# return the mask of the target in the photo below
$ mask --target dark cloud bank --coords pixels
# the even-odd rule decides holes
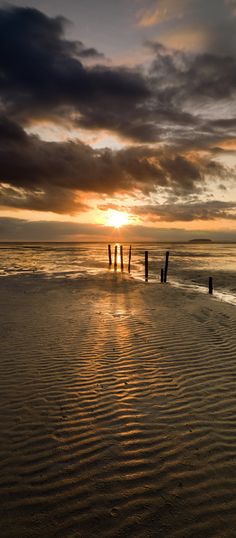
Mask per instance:
[[[46,241],[86,241],[89,237],[97,241],[104,241],[109,237],[111,241],[117,239],[112,228],[87,223],[83,224],[67,222],[47,221],[41,221],[33,222],[18,218],[8,218],[0,217],[0,241],[6,240],[11,242],[18,241]],[[126,241],[172,241],[174,236],[175,241],[187,241],[195,237],[209,238],[209,233],[197,229],[189,231],[183,227],[182,229],[168,228],[158,228],[158,232],[154,227],[137,225],[135,226],[128,226],[121,230]],[[230,241],[235,239],[234,234],[230,232],[211,232],[211,238],[220,241]]]
[[[65,21],[62,17],[50,18],[33,8],[0,8],[0,182],[0,206],[66,213],[86,211],[83,194],[87,192],[106,194],[140,191],[146,194],[165,190],[167,200],[165,205],[142,209],[152,216],[158,212],[158,218],[169,221],[231,217],[236,204],[223,205],[206,202],[205,206],[181,206],[181,198],[207,192],[208,181],[233,182],[235,173],[215,158],[225,153],[219,146],[222,140],[236,140],[236,59],[233,54],[207,53],[195,55],[169,50],[159,43],[146,43],[154,56],[149,71],[108,66],[104,62],[103,55],[93,47],[87,47],[80,41],[68,41],[64,34]],[[128,140],[130,145],[119,151],[93,149],[81,141],[47,142],[26,133],[25,128],[41,118],[91,129],[106,129]],[[228,117],[217,112],[217,104],[223,105]],[[175,196],[177,203],[171,205],[167,198]]]

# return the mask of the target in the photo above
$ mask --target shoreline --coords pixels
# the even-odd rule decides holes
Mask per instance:
[[[35,272],[29,271],[27,274],[27,271],[16,274],[0,274],[0,283],[6,279],[10,279],[10,285],[15,283],[25,285],[43,282],[51,283],[51,285],[59,281],[65,284],[72,282],[76,286],[78,282],[91,282],[91,284],[99,284],[101,280],[112,281],[119,279],[139,284],[144,284],[150,286],[162,286],[164,291],[167,286],[176,289],[182,290],[182,293],[187,294],[193,294],[207,296],[209,296],[208,286],[199,283],[193,280],[186,281],[182,280],[176,280],[176,278],[170,278],[165,284],[161,283],[159,278],[149,277],[148,282],[145,282],[145,278],[138,275],[128,273],[127,271],[121,272],[120,269],[116,271],[112,268],[105,271],[102,269],[96,272],[88,274],[75,272],[74,276],[70,271],[68,274],[60,272],[61,273],[51,273],[41,272],[37,270]],[[234,306],[236,305],[236,296],[228,288],[223,288],[220,290],[214,288],[212,296],[208,299],[214,299],[217,301]]]
[[[176,246],[166,243],[144,244],[148,251],[149,271],[149,284],[161,282],[161,271],[164,267],[166,252],[170,252],[169,261],[168,281],[171,285],[180,287],[185,291],[189,289],[203,294],[208,292],[209,277],[213,278],[214,297],[232,304],[236,304],[236,276],[235,272],[236,254],[235,245],[228,246],[223,244],[219,247],[213,245],[209,248],[204,246],[192,247],[188,244]],[[108,251],[107,244],[102,243],[96,244],[66,244],[44,245],[40,243],[32,246],[30,244],[12,247],[9,245],[0,249],[1,259],[0,278],[11,277],[15,274],[22,274],[28,278],[33,275],[37,278],[46,278],[65,279],[70,278],[74,279],[107,278],[107,273],[113,270],[113,266],[109,268],[108,261]],[[132,245],[131,272],[130,277],[142,282],[145,278],[144,257],[144,245],[136,243]],[[123,245],[124,273],[128,270],[129,248]],[[117,255],[118,268],[117,273],[120,269],[119,247]],[[112,254],[114,263],[114,250],[112,246]]]

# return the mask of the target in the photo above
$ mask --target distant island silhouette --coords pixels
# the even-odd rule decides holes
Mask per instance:
[[[197,239],[192,239],[188,241],[191,243],[211,243],[212,241],[211,239],[207,238],[195,238]]]

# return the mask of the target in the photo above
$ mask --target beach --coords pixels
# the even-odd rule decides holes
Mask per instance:
[[[33,275],[15,275],[0,279],[1,312],[0,427],[1,536],[5,538],[52,537],[65,538],[123,537],[234,538],[236,530],[236,397],[235,391],[236,369],[236,308],[209,295],[152,282],[147,283],[132,279],[128,274],[105,272],[99,276],[77,279],[37,277]]]
[[[0,538],[236,538],[236,0],[67,0],[2,0],[0,8]]]

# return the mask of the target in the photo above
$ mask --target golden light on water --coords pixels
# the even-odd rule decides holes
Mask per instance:
[[[129,217],[128,213],[119,211],[111,209],[107,211],[106,221],[106,225],[111,226],[115,228],[119,228],[129,223]]]

